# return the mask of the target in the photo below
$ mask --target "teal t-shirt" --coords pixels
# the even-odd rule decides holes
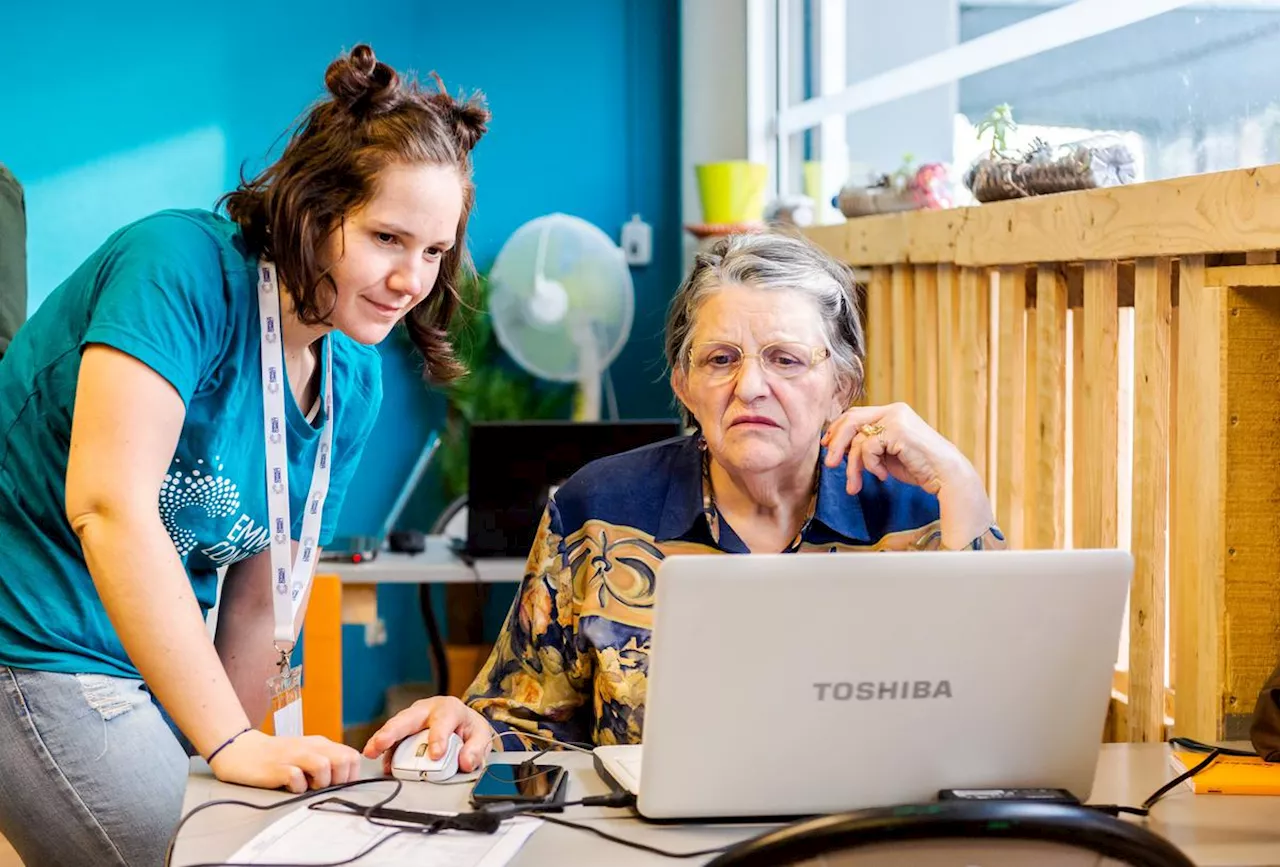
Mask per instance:
[[[89,344],[107,344],[145,363],[174,386],[187,407],[183,430],[158,497],[159,512],[205,612],[215,604],[217,569],[268,549],[260,345],[255,264],[235,223],[205,211],[165,211],[120,229],[46,300],[17,334],[0,364],[0,664],[42,670],[138,677],[106,614],[65,511],[65,476],[81,351]],[[345,494],[378,411],[382,393],[379,353],[335,331],[323,339],[333,348],[333,461],[319,542],[330,542]],[[294,539],[299,535],[324,413],[322,408],[311,423],[285,388],[290,497]]]

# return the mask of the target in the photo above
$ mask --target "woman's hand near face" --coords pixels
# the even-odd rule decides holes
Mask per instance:
[[[959,449],[927,424],[906,404],[897,403],[885,406],[852,407],[839,416],[828,428],[821,443],[827,447],[826,465],[834,468],[847,456],[847,492],[855,496],[861,489],[864,468],[883,481],[891,476],[901,482],[919,487],[939,497],[943,548],[961,549],[985,533],[994,523],[992,508],[981,479],[970,462]]]

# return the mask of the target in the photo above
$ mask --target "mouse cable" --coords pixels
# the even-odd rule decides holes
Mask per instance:
[[[359,786],[377,783],[392,783],[394,787],[390,794],[369,806],[370,811],[383,807],[400,794],[403,784],[399,779],[384,777],[360,779],[307,792],[271,804],[260,804],[234,799],[219,799],[200,804],[181,817],[170,836],[165,852],[164,867],[171,867],[174,852],[180,831],[191,818],[209,808],[220,806],[238,806],[264,812],[304,802],[318,796]],[[351,858],[328,864],[303,865],[303,867],[338,867],[352,863],[372,851],[394,835],[389,835],[374,843]],[[232,862],[213,862],[191,865],[187,867],[239,867]],[[278,865],[278,867],[289,867],[289,865]]]
[[[685,852],[673,852],[610,834],[595,827],[547,815],[539,815],[541,820],[554,824],[586,832],[616,844],[672,859],[681,859],[707,856],[721,853],[727,849],[728,845],[708,849]]]
[[[628,792],[615,792],[607,795],[587,797],[576,801],[571,801],[560,804],[526,805],[511,804],[487,805],[478,812],[486,812],[505,817],[520,815],[537,814],[537,818],[553,824],[586,832],[616,844],[672,859],[683,859],[718,854],[726,850],[727,846],[687,852],[673,852],[610,834],[595,827],[548,815],[545,813],[573,806],[619,808],[629,808],[635,805],[636,797]]]

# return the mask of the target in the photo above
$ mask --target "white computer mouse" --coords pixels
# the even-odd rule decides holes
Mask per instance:
[[[462,744],[461,738],[455,733],[450,734],[444,755],[438,761],[428,757],[428,730],[424,730],[401,741],[394,749],[392,761],[392,774],[398,779],[412,781],[444,782],[455,775],[458,769],[458,759]]]

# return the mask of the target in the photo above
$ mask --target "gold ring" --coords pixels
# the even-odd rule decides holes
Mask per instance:
[[[869,423],[861,426],[860,431],[868,437],[878,437],[884,432],[885,428],[880,423]]]

